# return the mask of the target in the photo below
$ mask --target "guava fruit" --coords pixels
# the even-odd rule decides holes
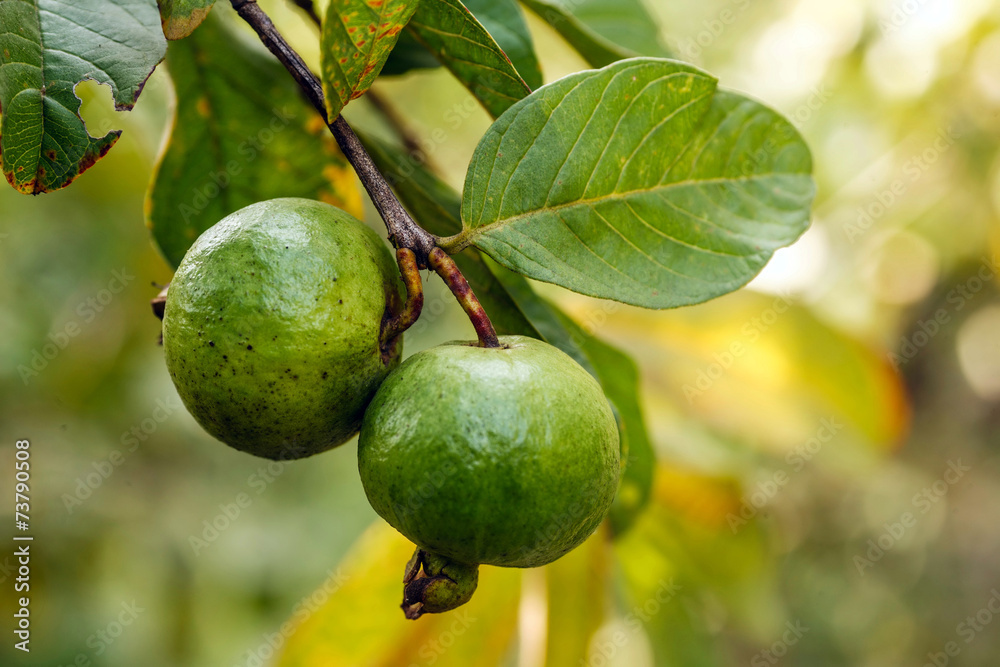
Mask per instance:
[[[340,445],[357,433],[365,409],[382,380],[398,365],[402,346],[401,336],[384,341],[383,324],[401,307],[399,273],[385,243],[363,223],[331,205],[306,199],[286,198],[256,203],[228,216],[201,235],[185,255],[168,289],[163,322],[163,343],[168,370],[187,409],[210,435],[239,450],[270,459],[297,459]]]
[[[547,343],[521,336],[502,336],[500,348],[485,348],[471,342],[453,342],[420,352],[408,359],[382,383],[365,415],[359,439],[359,471],[368,500],[379,515],[424,551],[458,563],[531,568],[549,563],[579,545],[594,532],[610,508],[619,480],[619,435],[610,405],[598,383],[570,357]]]

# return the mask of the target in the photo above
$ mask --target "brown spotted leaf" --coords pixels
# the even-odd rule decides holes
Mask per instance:
[[[321,47],[321,69],[329,119],[335,118],[349,101],[362,95],[377,77],[398,39],[399,33],[410,19],[419,4],[416,0],[331,0],[323,24]]]

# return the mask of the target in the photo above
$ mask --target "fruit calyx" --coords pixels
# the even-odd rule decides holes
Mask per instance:
[[[478,580],[478,565],[470,565],[456,562],[439,555],[417,548],[407,565],[404,574],[404,596],[401,606],[407,619],[416,620],[426,613],[439,613],[451,610],[468,602],[477,588]]]

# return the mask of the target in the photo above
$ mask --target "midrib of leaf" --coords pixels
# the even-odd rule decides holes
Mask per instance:
[[[473,244],[476,238],[498,227],[503,227],[538,216],[553,213],[579,206],[593,208],[594,204],[621,200],[627,204],[628,198],[637,195],[652,193],[659,193],[683,187],[749,182],[780,176],[796,176],[796,174],[783,172],[773,172],[745,177],[723,177],[695,180],[690,179],[683,181],[661,184],[651,188],[637,189],[577,200],[530,211],[506,218],[501,218],[481,226],[468,227],[455,237],[451,237],[448,243],[449,248],[462,249]],[[735,237],[745,236],[704,219],[697,218],[712,227]],[[655,230],[664,236],[684,245],[688,245],[668,235],[650,225]],[[751,219],[729,211],[734,216],[749,220]],[[689,246],[699,250],[708,250],[695,246]],[[687,216],[691,213],[678,208]],[[716,253],[724,255],[729,253]]]
[[[549,107],[546,98],[539,98],[538,103],[547,105],[547,119],[545,124],[538,132],[533,140],[526,145],[523,153],[517,164],[511,171],[497,207],[498,211],[502,210],[504,198],[510,183],[524,162],[524,158],[534,145],[555,112],[580,86],[588,82],[586,78],[580,77],[578,81],[570,88],[563,92],[561,100],[553,107]],[[636,102],[649,87],[657,83],[676,77],[691,76],[687,73],[672,73],[650,81],[637,92],[618,120],[594,165],[594,169],[588,177],[588,181],[583,191],[586,192],[599,168],[608,148],[612,143],[623,121]],[[600,98],[596,101],[589,117],[572,147],[568,150],[563,162],[549,187],[546,197],[546,206],[551,195],[553,187],[558,182],[564,168],[580,140],[585,134],[608,90],[618,78],[627,76],[631,67],[614,75],[604,86]],[[673,118],[680,112],[706,96],[702,95],[692,99],[674,110],[644,136],[630,156],[629,160],[655,130]],[[517,113],[500,135],[499,146],[508,129],[514,125],[521,112],[530,107],[525,104]],[[668,169],[667,175],[685,151],[690,144],[690,140]],[[477,219],[481,219],[487,203],[485,196]],[[496,155],[490,169],[492,176],[496,163]],[[628,163],[622,166],[619,182]],[[714,90],[706,94],[714,94]],[[489,182],[486,189],[489,190]],[[532,212],[526,212],[523,216]]]

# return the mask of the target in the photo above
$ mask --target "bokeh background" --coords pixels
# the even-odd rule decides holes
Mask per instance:
[[[180,405],[165,369],[149,301],[172,274],[143,225],[144,194],[170,118],[173,90],[161,66],[132,113],[114,113],[108,90],[86,83],[78,88],[90,127],[122,127],[125,134],[109,155],[66,190],[33,198],[0,187],[0,488],[11,489],[14,440],[32,439],[33,652],[21,656],[5,629],[0,664],[129,666],[380,665],[626,666],[665,665],[993,665],[1000,654],[1000,293],[1000,2],[988,0],[703,0],[697,3],[648,1],[671,51],[790,116],[813,148],[819,192],[812,228],[793,247],[781,251],[749,288],[704,305],[667,312],[642,311],[539,286],[588,329],[635,355],[642,373],[643,405],[659,459],[653,502],[635,527],[612,544],[604,532],[554,566],[526,572],[484,569],[483,588],[466,611],[408,625],[395,605],[406,547],[368,508],[356,471],[356,443],[298,463],[272,464],[232,451],[204,434]],[[424,145],[432,166],[456,188],[488,118],[444,71],[429,71],[376,84],[417,137],[442,129],[446,140]],[[407,354],[473,332],[450,295],[431,277],[424,317],[406,343]],[[530,18],[547,81],[585,67],[550,29]],[[276,0],[262,3],[305,55],[316,61],[315,31],[295,8]],[[12,612],[13,546],[0,550],[4,629]],[[383,118],[362,100],[346,112],[352,122],[379,132]],[[384,232],[370,207],[366,222]]]

